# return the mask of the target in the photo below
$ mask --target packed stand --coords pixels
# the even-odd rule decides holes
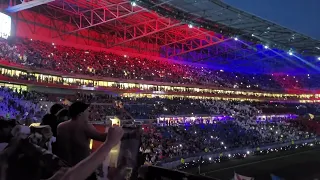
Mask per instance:
[[[7,88],[1,88],[0,91],[2,116],[12,117],[16,117],[16,119],[28,119],[31,117],[41,118],[42,124],[50,126],[54,137],[56,137],[58,124],[67,121],[70,117],[67,109],[71,102],[67,103],[63,106],[61,101],[67,101],[63,98],[69,97],[71,101],[76,101],[80,100],[92,104],[87,107],[89,111],[88,120],[95,121],[105,121],[108,116],[118,116],[122,119],[154,119],[161,115],[182,116],[205,115],[210,116],[219,115],[232,116],[234,120],[220,121],[215,121],[211,123],[201,123],[200,118],[194,121],[199,123],[169,124],[162,125],[152,124],[143,126],[142,144],[140,150],[144,154],[146,162],[153,163],[174,158],[190,156],[201,153],[220,152],[232,149],[250,147],[252,148],[274,143],[279,143],[306,139],[315,137],[314,132],[309,132],[300,124],[289,121],[263,122],[256,122],[255,116],[262,113],[259,107],[265,106],[266,103],[206,100],[181,98],[166,99],[156,98],[137,98],[113,97],[109,95],[99,94],[90,94],[78,93],[74,95],[67,95],[63,97],[59,95],[54,96],[43,93],[35,92],[19,91],[15,92]],[[52,106],[47,103],[52,96],[56,98],[62,98],[58,105]],[[49,146],[39,141],[36,135],[31,139],[34,144],[42,143],[42,146]],[[54,142],[52,147],[45,147],[54,151],[55,147]],[[43,116],[49,107],[50,111],[47,115]],[[99,99],[106,102],[94,102]],[[56,123],[51,123],[53,118]],[[19,115],[27,117],[20,118]]]
[[[291,122],[277,122],[269,123],[267,122],[243,121],[234,120],[232,121],[217,122],[213,124],[205,124],[178,126],[145,126],[140,150],[144,155],[146,162],[154,164],[156,162],[174,158],[178,159],[182,157],[186,158],[190,156],[200,156],[204,153],[209,153],[222,152],[238,148],[255,148],[271,144],[288,142],[317,137],[314,133],[305,131],[303,127]]]
[[[21,64],[30,67],[36,67],[66,73],[74,73],[95,76],[110,77],[124,79],[145,80],[176,83],[183,84],[188,84],[211,85],[217,87],[248,89],[279,90],[286,88],[305,88],[315,88],[317,83],[311,83],[318,77],[313,75],[303,76],[292,76],[279,74],[265,75],[242,74],[231,72],[225,72],[222,70],[214,70],[204,67],[199,67],[166,61],[155,60],[137,57],[129,57],[126,55],[118,55],[101,51],[97,51],[76,49],[72,47],[61,46],[34,40],[26,39],[16,38],[12,44],[5,41],[0,42],[0,58],[12,62]],[[25,75],[21,74],[21,78],[35,80],[37,79],[31,75]],[[64,83],[60,79],[58,83]]]
[[[34,94],[23,91],[23,92],[19,90],[15,91],[12,89],[4,87],[0,87],[0,116],[4,117],[8,119],[12,118],[22,120],[29,121],[29,123],[39,121],[45,113],[46,112],[46,108],[45,107],[41,107],[35,99],[33,99]]]

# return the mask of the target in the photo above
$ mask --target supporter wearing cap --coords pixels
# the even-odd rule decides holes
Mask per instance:
[[[69,108],[69,115],[71,119],[65,122],[63,122],[58,126],[57,133],[58,152],[58,156],[67,161],[70,165],[74,166],[75,165],[90,155],[89,143],[90,139],[101,141],[105,141],[107,133],[101,133],[96,130],[93,125],[88,123],[89,113],[90,115],[89,108],[90,104],[86,104],[80,101],[76,101]],[[95,175],[92,175],[89,179],[95,179]]]

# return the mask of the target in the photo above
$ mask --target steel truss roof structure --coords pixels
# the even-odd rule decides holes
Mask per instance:
[[[296,57],[288,55],[288,50],[305,55],[320,56],[320,42],[311,38],[231,7],[219,0],[152,0],[154,1],[146,0],[132,1],[126,0],[57,0],[47,4],[32,8],[28,11],[38,14],[44,15],[50,18],[53,22],[38,22],[35,17],[33,21],[28,17],[22,13],[19,18],[28,23],[42,23],[53,28],[58,32],[57,37],[63,39],[72,34],[86,36],[83,32],[94,31],[100,35],[95,37],[89,33],[86,37],[103,43],[107,49],[109,48],[131,44],[131,47],[141,48],[141,42],[148,44],[156,44],[159,54],[164,57],[177,60],[188,60],[194,62],[217,62],[223,64],[237,60],[242,60],[265,61],[270,62],[282,60],[290,61]],[[241,66],[248,63],[245,61],[241,61]]]

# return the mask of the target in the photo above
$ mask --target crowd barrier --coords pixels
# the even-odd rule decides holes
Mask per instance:
[[[229,154],[246,153],[247,151],[254,152],[252,151],[257,151],[257,148],[262,151],[262,150],[266,150],[276,148],[288,146],[294,144],[298,145],[301,144],[308,143],[312,143],[318,141],[320,137],[314,137],[316,138],[312,138],[304,140],[299,140],[292,142],[292,141],[279,144],[280,143],[266,145],[264,146],[252,148],[240,148],[231,150],[227,150],[218,152],[211,153],[213,152],[206,153],[204,152],[192,155],[193,156],[185,157],[179,157],[171,159],[168,159],[164,161],[159,162],[157,165],[165,168],[172,169],[173,169],[181,165],[181,158],[184,158],[184,162],[187,163],[194,161],[198,161],[201,156],[203,159],[207,159],[211,158],[213,159],[216,157],[220,157],[221,154]]]

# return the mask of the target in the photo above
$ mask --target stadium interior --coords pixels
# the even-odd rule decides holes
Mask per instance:
[[[320,165],[319,149],[320,121],[320,75],[318,66],[320,58],[320,41],[235,8],[219,0],[59,0],[0,0],[0,140],[0,179],[51,179],[66,169],[73,169],[76,165],[68,161],[53,143],[59,143],[59,127],[73,117],[71,107],[78,102],[88,105],[88,124],[93,125],[97,131],[103,133],[112,126],[121,126],[125,133],[120,143],[113,148],[96,171],[94,179],[105,180],[144,179],[148,180],[169,179],[175,180],[190,179],[232,179],[236,180],[263,179],[315,179],[320,177],[316,167]],[[88,138],[91,155],[97,154],[104,143]]]

